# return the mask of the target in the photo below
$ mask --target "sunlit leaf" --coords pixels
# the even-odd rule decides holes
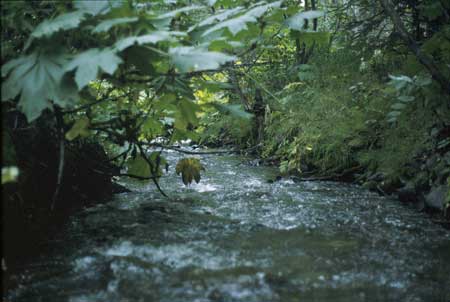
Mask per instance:
[[[1,181],[2,185],[9,182],[16,182],[19,175],[19,169],[15,166],[10,166],[8,167],[2,167],[2,172]]]
[[[82,117],[76,121],[72,127],[65,135],[66,139],[70,141],[80,136],[81,137],[85,137],[89,136],[90,133],[88,128],[90,123],[89,119],[86,117]]]
[[[179,160],[176,166],[176,171],[177,175],[181,174],[183,183],[187,185],[191,184],[194,179],[197,183],[199,183],[201,178],[200,171],[205,170],[201,163],[199,159],[195,158],[184,158],[180,160]]]

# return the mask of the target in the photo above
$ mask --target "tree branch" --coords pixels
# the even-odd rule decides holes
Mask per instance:
[[[56,188],[52,198],[51,209],[53,211],[57,200],[59,195],[60,188],[62,183],[62,179],[64,170],[65,154],[65,147],[64,128],[64,124],[61,111],[59,107],[55,106],[55,114],[57,129],[59,129],[59,160],[57,177]]]
[[[439,83],[441,87],[446,93],[450,94],[450,81],[446,78],[437,65],[433,60],[434,59],[421,51],[420,47],[414,39],[408,32],[405,27],[402,21],[396,11],[391,1],[387,0],[379,0],[385,11],[389,16],[391,20],[396,28],[400,36],[404,41],[410,49],[416,56],[421,63],[430,73],[434,80],[435,80]]]

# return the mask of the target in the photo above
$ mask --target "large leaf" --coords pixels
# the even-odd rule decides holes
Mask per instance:
[[[47,37],[52,35],[57,32],[61,30],[66,30],[70,29],[77,28],[82,21],[86,18],[85,12],[81,11],[74,11],[76,12],[67,13],[59,16],[54,19],[50,20],[46,20],[39,24],[36,28],[31,35],[36,38]]]
[[[197,70],[217,69],[221,64],[232,61],[237,57],[228,55],[218,52],[211,52],[206,50],[193,47],[176,47],[170,49],[169,54],[171,57],[173,64],[182,72],[199,71]]]
[[[172,31],[155,31],[150,34],[139,36],[134,36],[125,38],[116,42],[114,46],[117,50],[121,51],[127,48],[136,44],[138,45],[147,44],[155,44],[162,41],[174,41],[176,36],[185,36],[186,34],[182,32]]]
[[[66,107],[72,105],[74,100],[79,99],[75,89],[62,80],[65,72],[63,66],[67,63],[67,58],[61,55],[45,53],[34,53],[25,57],[21,57],[6,64],[2,71],[3,76],[9,75],[6,81],[2,82],[2,101],[13,99],[20,94],[21,96],[18,105],[21,110],[26,116],[28,121],[30,122],[39,117],[42,111],[48,108],[52,108],[51,101],[62,107]]]
[[[305,23],[305,20],[314,19],[324,16],[325,13],[323,11],[313,10],[309,10],[311,11],[302,12],[295,15],[286,20],[286,25],[291,29],[302,31]]]
[[[201,178],[200,171],[205,169],[204,168],[200,162],[199,159],[195,158],[184,158],[180,160],[179,161],[176,166],[176,171],[177,175],[181,174],[183,183],[187,185],[191,184],[194,179],[197,183],[199,183]]]
[[[137,17],[127,17],[123,18],[118,18],[106,20],[98,24],[92,31],[94,33],[106,32],[114,26],[123,24],[135,22],[139,20]]]
[[[97,78],[98,73],[100,69],[107,73],[112,75],[118,67],[118,66],[122,61],[122,59],[116,55],[112,49],[102,49],[94,48],[77,55],[72,61],[68,63],[65,69],[68,71],[76,69],[75,80],[80,90],[93,80]]]

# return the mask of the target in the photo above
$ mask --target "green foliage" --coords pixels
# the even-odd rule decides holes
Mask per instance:
[[[195,158],[184,158],[180,160],[179,160],[176,166],[176,172],[179,176],[181,173],[183,184],[187,185],[191,184],[194,179],[198,184],[200,182],[201,178],[200,172],[201,170],[205,170],[201,163],[199,159]]]
[[[327,1],[316,4],[315,10],[308,10],[294,1],[187,1],[144,2],[138,1],[75,1],[71,3],[5,3],[5,28],[3,32],[2,58],[6,58],[2,68],[2,100],[20,110],[31,124],[39,118],[53,120],[60,112],[71,129],[65,133],[68,141],[91,134],[110,149],[124,154],[130,174],[145,177],[160,177],[164,161],[157,152],[146,157],[140,148],[155,141],[169,143],[189,138],[208,143],[232,143],[247,147],[257,143],[262,156],[279,161],[282,173],[311,169],[325,174],[359,165],[393,175],[405,174],[407,164],[416,155],[435,146],[443,153],[448,147],[448,138],[436,134],[449,123],[448,95],[443,93],[419,57],[384,31],[376,32],[382,24],[384,29],[395,28],[376,2],[370,9],[365,1],[352,2],[356,16],[347,13],[346,7],[334,2],[330,10]],[[441,73],[448,78],[450,27],[445,23],[444,4],[425,0],[420,6],[400,1],[396,9],[405,21],[413,14],[422,25],[405,22],[408,34],[419,40],[420,50],[441,69]],[[201,164],[188,160],[176,166],[185,184],[200,179]],[[390,83],[385,85],[390,73]]]

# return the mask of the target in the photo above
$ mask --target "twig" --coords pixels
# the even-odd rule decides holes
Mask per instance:
[[[106,162],[111,162],[125,155],[125,157],[127,153],[131,150],[132,144],[129,144],[129,147],[127,148],[128,149],[118,155],[113,157],[113,158],[107,160]]]
[[[147,157],[140,143],[136,143],[142,156],[149,166],[151,171],[152,171],[152,174],[154,174],[155,170],[153,164]],[[156,177],[152,176],[152,180],[160,193],[165,197],[169,198],[167,194],[162,190],[156,178]]]
[[[176,151],[182,153],[194,155],[199,155],[218,154],[237,153],[243,151],[241,150],[228,150],[208,151],[201,152],[185,150],[175,146],[169,146],[156,143],[141,143],[141,144],[152,147],[160,147],[164,149],[167,149]]]
[[[59,135],[59,159],[57,179],[56,188],[52,198],[51,210],[53,211],[58,197],[62,181],[63,174],[64,170],[65,155],[65,151],[64,128],[64,124],[61,111],[60,108],[55,106],[55,115],[57,127],[60,130]]]
[[[132,174],[126,173],[106,173],[102,171],[96,169],[92,169],[92,171],[97,173],[100,174],[110,176],[128,177],[137,179],[142,180],[148,180],[157,179],[159,178],[151,176],[149,177],[145,177]]]

